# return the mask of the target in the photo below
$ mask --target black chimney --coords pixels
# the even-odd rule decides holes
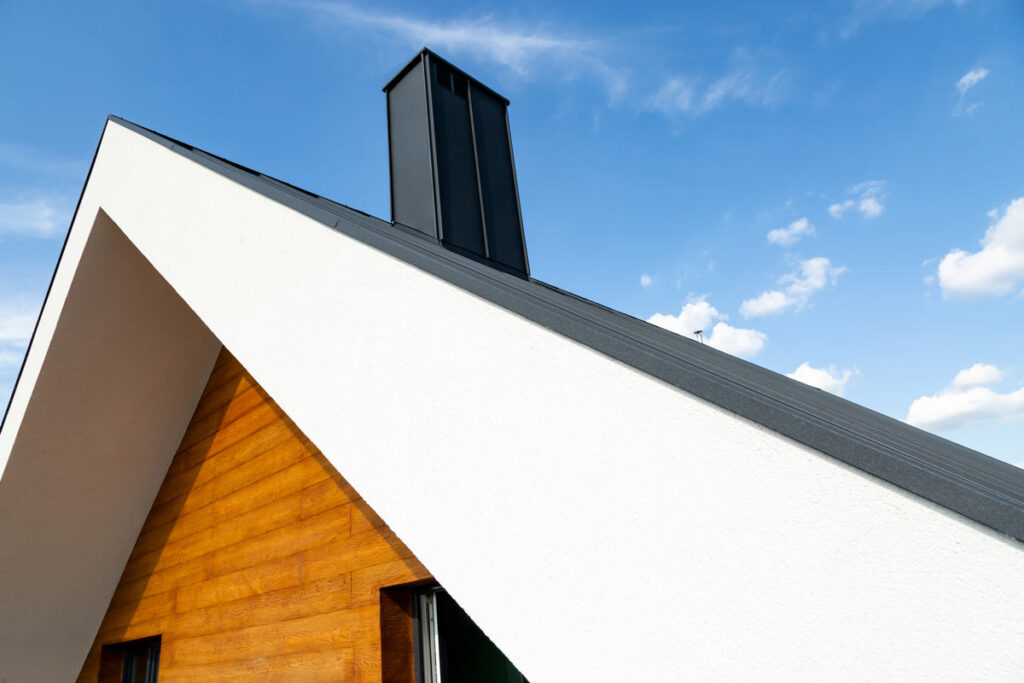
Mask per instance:
[[[509,101],[425,48],[383,88],[387,96],[392,219],[459,249],[468,251],[526,276],[529,271],[507,114]]]

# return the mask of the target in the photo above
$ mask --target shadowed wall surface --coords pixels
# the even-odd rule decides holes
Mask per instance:
[[[107,667],[101,668],[103,646],[155,635],[162,636],[159,681],[324,680],[381,681],[380,588],[429,578],[429,573],[225,349],[220,355],[135,546],[78,680],[83,683],[107,680]]]

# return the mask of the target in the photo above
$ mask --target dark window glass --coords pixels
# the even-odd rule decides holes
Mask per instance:
[[[160,651],[160,636],[124,643],[119,646],[124,652],[124,660],[122,674],[122,683],[156,683]]]
[[[426,644],[432,650],[423,659],[427,661],[434,660],[436,664],[433,671],[423,672],[417,680],[427,683],[527,683],[525,678],[447,593],[442,590],[432,590],[421,604],[432,610],[435,623],[431,624],[429,615],[420,631],[423,637],[433,641]],[[438,672],[441,680],[436,680]]]

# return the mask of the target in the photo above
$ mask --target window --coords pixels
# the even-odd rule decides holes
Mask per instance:
[[[419,594],[417,622],[418,642],[416,683],[527,683],[526,679],[443,589],[431,588]]]
[[[132,641],[104,646],[101,652],[100,678],[100,683],[156,683],[160,652],[160,635]]]

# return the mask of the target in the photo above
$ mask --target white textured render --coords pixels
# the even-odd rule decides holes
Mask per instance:
[[[110,122],[0,443],[0,459],[9,457],[0,484],[0,680],[71,680],[80,667],[220,343],[232,352],[532,683],[756,678],[813,679],[1020,680],[1024,674],[1024,545],[624,365],[288,209]],[[99,324],[69,323],[94,292],[125,292],[130,301]],[[32,527],[63,512],[71,529],[65,562],[33,578],[59,548]],[[95,434],[130,434],[117,447],[120,466],[93,475],[85,464],[111,447],[81,434],[83,415]],[[162,421],[143,399],[159,381]],[[93,258],[112,267],[78,283]],[[100,410],[118,396],[136,397],[116,413]],[[68,489],[67,502],[49,498],[53,480]],[[99,539],[103,554],[83,548],[80,538]],[[110,493],[135,486],[139,495],[124,501]],[[59,415],[49,430],[32,416]],[[55,650],[53,625],[64,627]]]

